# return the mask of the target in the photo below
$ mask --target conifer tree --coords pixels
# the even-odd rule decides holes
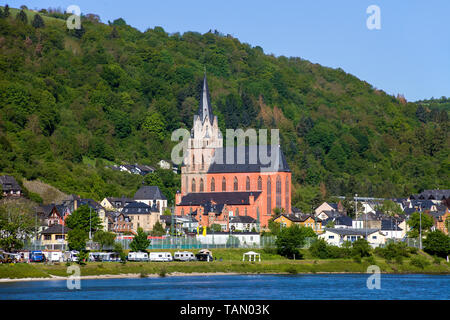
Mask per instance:
[[[28,19],[26,13],[22,10],[17,14],[16,19],[17,20],[25,24],[29,23],[28,22]]]
[[[3,14],[3,18],[4,16],[5,18],[10,16],[10,11],[9,6],[7,3],[4,8]]]
[[[45,25],[44,21],[40,15],[38,14],[36,14],[33,19],[32,24],[33,27],[36,28],[41,28],[45,27]]]

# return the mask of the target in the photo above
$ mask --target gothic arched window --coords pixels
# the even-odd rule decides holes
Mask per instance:
[[[278,175],[276,181],[276,206],[277,208],[281,208],[281,179]]]
[[[204,182],[202,178],[200,180],[200,189],[199,187],[200,190],[198,191],[203,192],[204,190]]]
[[[239,216],[239,210],[237,207],[235,210],[235,216]]]
[[[215,180],[213,177],[211,180],[211,184],[210,188],[211,192],[214,192],[215,190]]]
[[[270,177],[268,177],[267,184],[267,215],[271,215],[271,181]]]
[[[250,179],[247,175],[246,180],[246,190],[249,191],[250,189]]]
[[[285,208],[287,213],[289,209],[289,201],[290,197],[289,197],[290,195],[289,188],[290,190],[289,185],[289,181],[288,177],[286,177],[285,186]]]
[[[222,191],[226,191],[226,181],[225,177],[223,177],[222,182]]]
[[[191,190],[192,192],[196,192],[196,188],[195,179],[192,179]]]
[[[258,178],[257,188],[258,190],[262,190],[262,179],[260,175]]]
[[[237,177],[234,177],[234,181],[233,185],[234,191],[238,191],[238,181]]]

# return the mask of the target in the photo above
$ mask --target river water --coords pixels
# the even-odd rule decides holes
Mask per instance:
[[[380,280],[380,289],[368,289],[367,282],[369,275],[363,274],[331,274],[299,275],[241,275],[179,276],[159,278],[105,279],[97,279],[81,280],[81,289],[68,290],[66,280],[51,280],[22,282],[0,283],[0,300],[11,299],[47,299],[52,300],[81,299],[98,300],[121,299],[168,300],[172,299],[181,300],[202,300],[217,299],[240,300],[244,299],[251,300],[288,300],[335,299],[346,300],[387,299],[391,300],[400,299],[412,300],[421,299],[433,300],[450,299],[450,275],[428,275],[418,274],[404,275],[382,274]]]

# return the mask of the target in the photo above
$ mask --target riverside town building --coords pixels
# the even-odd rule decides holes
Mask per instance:
[[[198,113],[194,117],[193,125],[181,171],[181,191],[176,194],[176,215],[194,215],[201,226],[221,225],[224,232],[229,230],[229,219],[233,216],[249,216],[255,219],[259,230],[268,229],[268,221],[273,213],[273,209],[278,208],[287,213],[291,213],[291,172],[280,146],[260,145],[255,147],[243,146],[223,146],[223,138],[218,126],[218,120],[212,111],[207,80],[205,74]],[[263,163],[258,156],[251,161],[250,151],[255,151],[259,156],[261,148],[268,148],[262,152],[272,158],[272,153],[275,149],[276,165]],[[233,151],[234,161],[230,162],[226,155]],[[238,158],[245,154],[245,163]]]

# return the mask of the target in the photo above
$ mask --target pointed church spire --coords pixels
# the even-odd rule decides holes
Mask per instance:
[[[212,125],[214,118],[210,101],[210,97],[206,74],[206,68],[205,70],[204,77],[203,81],[202,92],[200,100],[199,110],[198,115],[200,118],[202,122],[204,122],[207,116],[209,120]]]

